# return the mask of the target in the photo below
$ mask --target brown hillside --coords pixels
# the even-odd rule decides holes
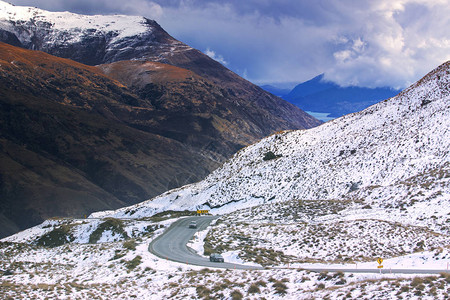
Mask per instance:
[[[204,157],[200,151],[172,139],[134,128],[120,119],[144,113],[151,113],[154,109],[148,101],[143,101],[117,82],[101,74],[97,69],[39,52],[26,50],[0,43],[0,200],[0,219],[3,236],[36,224],[49,217],[56,216],[81,216],[97,210],[111,209],[145,200],[179,184],[200,179],[216,167],[216,163]]]

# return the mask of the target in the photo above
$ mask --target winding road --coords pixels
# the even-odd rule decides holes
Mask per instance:
[[[191,240],[194,234],[198,231],[206,229],[213,220],[219,218],[218,216],[196,216],[183,218],[175,222],[161,235],[149,244],[149,251],[159,257],[165,259],[177,262],[207,267],[211,267],[231,269],[262,270],[267,268],[229,263],[224,263],[210,262],[208,258],[203,257],[194,252],[192,249],[187,247],[187,243]],[[414,269],[387,269],[381,269],[381,274],[387,274],[391,273],[400,274],[437,274],[445,272],[449,274],[450,270],[436,270]],[[334,268],[303,268],[315,272],[324,272],[322,271],[333,272],[360,273],[380,273],[380,269],[362,269],[350,268],[346,269]],[[190,221],[196,221],[197,225],[196,229],[189,228]],[[269,268],[272,269],[288,269],[286,268]]]
[[[149,247],[149,251],[159,257],[177,262],[208,267],[224,268],[231,269],[264,269],[261,267],[249,266],[230,263],[209,262],[209,258],[202,257],[186,246],[196,232],[207,228],[207,227],[213,220],[219,218],[216,216],[196,216],[183,218],[175,222],[160,236],[150,243]],[[197,225],[196,229],[189,228],[189,223],[192,221],[196,221]]]

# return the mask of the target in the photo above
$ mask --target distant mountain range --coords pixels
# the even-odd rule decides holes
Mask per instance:
[[[0,188],[0,237],[34,225],[51,216],[81,216],[97,210],[113,209],[145,200],[172,188],[200,180],[239,149],[279,130],[316,127],[320,122],[296,107],[241,78],[204,54],[174,39],[155,22],[142,17],[120,16],[86,16],[63,12],[49,12],[35,8],[14,6],[0,0],[0,40],[8,44],[0,44],[0,97],[2,130],[0,134],[1,147]]]
[[[362,110],[378,102],[393,97],[401,91],[389,88],[342,87],[332,82],[324,80],[324,73],[312,79],[298,85],[288,92],[284,89],[278,89],[272,86],[261,86],[266,90],[294,104],[305,111],[317,113],[328,114],[328,117],[336,118],[344,115]]]
[[[287,95],[291,92],[291,89],[283,88],[276,87],[272,85],[261,85],[260,87],[265,90],[279,97],[283,97],[282,98]]]

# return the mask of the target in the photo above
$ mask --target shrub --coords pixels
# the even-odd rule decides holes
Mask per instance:
[[[261,286],[266,287],[267,283],[263,280],[260,280],[255,283],[259,286]]]
[[[302,281],[302,283],[310,280],[311,279],[307,276],[302,276],[301,283]]]
[[[344,273],[341,271],[339,271],[335,273],[333,277],[334,278],[343,278],[344,277]]]
[[[65,244],[74,241],[75,238],[73,236],[70,232],[70,226],[66,225],[62,225],[62,226],[56,228],[50,232],[47,233],[40,237],[36,242],[36,244],[40,246],[53,247],[57,247]]]
[[[424,291],[425,289],[425,285],[423,284],[418,284],[420,285],[416,286],[416,290]]]
[[[321,279],[327,280],[331,280],[333,277],[327,274],[329,273],[327,271],[324,271],[320,272],[320,273],[318,277],[318,280],[323,280]]]
[[[124,248],[130,250],[134,251],[135,249],[136,251],[136,243],[134,239],[130,239],[130,240],[124,242],[123,245]]]
[[[243,299],[243,297],[242,293],[238,290],[233,290],[230,295],[231,295],[232,300],[239,300]]]
[[[125,256],[126,254],[127,253],[120,251],[122,250],[115,250],[115,254],[114,255],[110,260],[110,261],[113,260],[119,259]]]
[[[288,287],[281,281],[276,281],[272,286],[274,287],[275,291],[275,293],[282,295],[286,294]]]
[[[197,294],[200,298],[204,298],[209,299],[211,292],[212,291],[203,285],[199,285],[201,286],[197,286],[196,289]]]
[[[249,288],[248,291],[249,295],[250,294],[260,293],[260,290],[258,284],[254,283],[252,283]]]
[[[423,279],[420,277],[416,277],[412,280],[411,285],[411,286],[415,287],[421,284],[423,284]]]
[[[335,283],[337,285],[343,285],[347,283],[347,281],[343,278],[342,278]]]
[[[276,155],[271,151],[269,151],[265,153],[263,159],[265,161],[271,160],[281,157],[281,155]]]
[[[97,243],[100,239],[103,233],[104,232],[108,230],[112,231],[114,233],[121,235],[124,239],[128,239],[129,238],[127,234],[124,230],[123,227],[123,223],[121,220],[113,218],[105,218],[105,221],[99,225],[98,226],[92,233],[89,238],[89,243]]]
[[[410,288],[408,287],[410,286],[405,285],[401,286],[400,290],[402,293],[409,292]]]
[[[142,261],[142,257],[138,255],[130,261],[127,261],[126,260],[125,265],[128,270],[132,270],[136,268]]]
[[[442,273],[440,274],[443,279],[444,277],[444,280],[448,283],[450,283],[450,274],[448,273]]]

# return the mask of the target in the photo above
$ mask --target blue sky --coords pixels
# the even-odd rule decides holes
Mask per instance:
[[[243,77],[257,84],[280,84],[305,81],[321,73],[325,73],[325,78],[344,86],[353,85],[370,87],[385,86],[404,88],[450,58],[450,0],[267,0],[152,0],[95,0],[8,0],[12,4],[33,6],[52,11],[68,11],[87,14],[118,14],[141,15],[155,20],[172,36],[209,55]]]

